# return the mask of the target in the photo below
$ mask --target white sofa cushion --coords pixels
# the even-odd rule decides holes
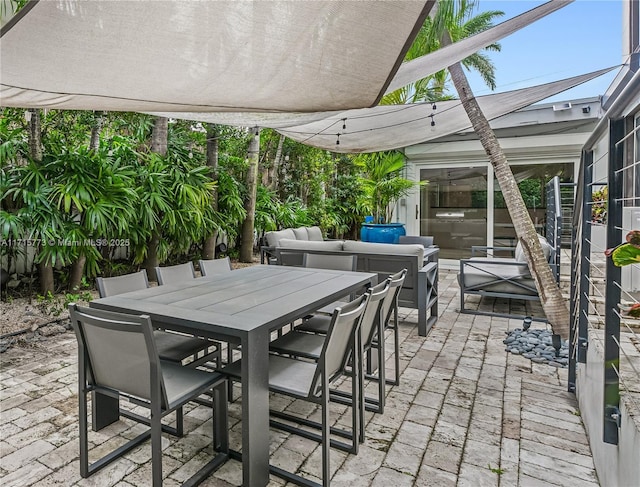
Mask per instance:
[[[307,229],[306,227],[298,227],[300,228],[296,228],[292,229],[293,232],[296,240],[301,240],[305,241],[309,240]]]
[[[318,226],[311,226],[313,227],[308,227],[306,228],[308,236],[308,240],[311,241],[323,241],[324,239],[322,231]]]
[[[317,250],[328,251],[343,251],[343,241],[339,240],[317,241],[298,240],[290,239],[280,239],[278,247],[285,249]]]
[[[539,240],[546,260],[548,261],[551,255],[552,247],[544,236],[538,235]],[[515,257],[516,261],[526,263],[526,259],[524,253],[521,241],[518,241],[515,250]]]
[[[365,242],[348,240],[344,242],[343,249],[346,252],[354,252],[376,254],[392,254],[415,255],[422,259],[424,252],[424,246],[417,244],[411,244],[401,245],[397,244],[377,243]]]
[[[278,247],[280,239],[296,239],[295,235],[292,229],[288,228],[279,231],[275,231],[267,232],[265,235],[268,245],[272,247]]]

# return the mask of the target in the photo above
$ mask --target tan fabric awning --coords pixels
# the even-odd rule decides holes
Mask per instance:
[[[0,106],[133,111],[246,111],[305,112],[367,107],[377,104],[402,61],[406,52],[436,0],[300,1],[126,0],[114,1],[41,0],[18,14],[14,20],[3,27],[0,45]]]

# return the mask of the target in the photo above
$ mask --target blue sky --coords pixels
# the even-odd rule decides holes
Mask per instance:
[[[544,83],[593,71],[622,63],[622,0],[577,0],[576,1],[500,41],[503,51],[489,54],[496,67],[497,91],[506,91]],[[618,71],[614,70],[606,75],[548,99],[544,102],[603,95]],[[500,0],[496,1],[478,0],[478,11],[499,10],[506,12],[496,24],[545,2],[522,0]],[[476,95],[487,94],[491,92],[477,75],[468,72],[471,85]]]

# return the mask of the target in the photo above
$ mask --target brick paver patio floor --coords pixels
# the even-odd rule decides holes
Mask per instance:
[[[387,388],[387,407],[383,415],[367,413],[366,440],[357,456],[331,449],[332,486],[510,486],[532,487],[539,486],[587,487],[599,485],[575,397],[566,391],[567,370],[532,363],[523,357],[505,353],[503,342],[506,331],[521,326],[521,321],[458,314],[458,290],[455,273],[442,272],[440,279],[440,318],[427,338],[418,336],[416,311],[401,309],[401,385]],[[72,331],[44,339],[32,348],[14,347],[0,355],[0,486],[62,486],[150,486],[150,447],[148,442],[86,480],[79,476],[77,410],[77,367],[76,342]],[[163,436],[165,486],[177,486],[207,460],[210,453],[211,412],[203,406],[188,406],[185,416],[186,435],[182,438]],[[271,463],[318,481],[320,469],[320,450],[315,442],[271,430]],[[140,431],[142,426],[124,420],[89,436],[97,455],[117,446]],[[241,463],[230,460],[202,485],[225,486],[241,484]],[[311,417],[318,416],[315,407],[280,396],[273,396],[271,406]],[[231,447],[240,447],[240,399],[230,405]],[[332,420],[349,425],[349,412],[344,406],[332,405]],[[278,477],[271,477],[271,485],[285,484]]]

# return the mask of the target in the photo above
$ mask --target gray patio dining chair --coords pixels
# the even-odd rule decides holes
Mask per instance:
[[[192,262],[187,262],[187,263],[161,267],[155,267],[156,274],[158,282],[158,285],[181,282],[182,281],[187,281],[196,278],[196,273]]]
[[[357,256],[350,254],[339,254],[335,255],[329,254],[324,254],[304,253],[303,258],[303,267],[349,271],[356,271],[357,265]]]
[[[384,379],[385,383],[392,385],[399,385],[399,341],[398,318],[398,297],[407,274],[407,268],[395,273],[388,277],[390,288],[389,294],[383,305],[383,323],[385,329],[392,329],[394,337],[394,379]],[[295,330],[321,334],[326,334],[331,320],[325,315],[317,313],[302,322]],[[381,374],[380,370],[377,376],[373,374],[375,368],[372,361],[373,357],[371,350],[367,351],[367,358],[366,363],[367,367],[365,379],[378,380]],[[384,344],[375,340],[372,344],[372,348],[378,348],[379,343],[381,348]],[[376,364],[381,370],[384,365],[384,362]]]
[[[228,256],[221,259],[199,260],[199,265],[200,271],[202,275],[208,277],[223,273],[230,272],[232,269],[230,260]]]
[[[390,287],[388,279],[368,289],[369,299],[360,324],[359,337],[357,347],[357,357],[353,357],[351,368],[359,364],[358,379],[359,393],[357,397],[345,391],[335,389],[331,391],[332,400],[350,405],[355,415],[355,409],[359,408],[360,429],[360,442],[364,442],[364,404],[369,401],[373,405],[367,409],[382,413],[384,408],[385,385],[384,380],[384,368],[380,368],[381,377],[378,383],[378,399],[366,398],[364,394],[364,373],[362,365],[363,351],[370,350],[375,339],[384,334],[382,315],[384,301],[389,294]],[[270,350],[274,352],[300,358],[317,360],[320,356],[326,337],[324,335],[302,332],[295,330],[275,340],[270,345]],[[290,419],[288,414],[274,411],[271,414],[286,420]],[[378,347],[378,360],[384,360],[384,347]],[[350,434],[346,434],[336,429],[333,433],[353,439]],[[317,423],[305,420],[304,424],[311,427],[318,427]],[[353,369],[342,371],[347,375],[353,374]],[[360,399],[360,404],[355,403],[356,399]]]
[[[206,361],[219,361],[219,344],[213,341],[182,334],[155,329],[154,334],[159,355],[161,359],[180,363],[188,359],[193,359],[193,366]],[[149,284],[146,271],[144,269],[139,272],[120,276],[106,278],[98,277],[96,283],[100,298],[107,297],[148,288]]]
[[[384,379],[385,383],[392,385],[399,385],[400,368],[398,314],[398,306],[399,295],[405,280],[408,270],[403,268],[402,270],[389,276],[389,281],[390,289],[389,296],[383,305],[382,311],[383,315],[385,329],[392,329],[394,342],[394,379]],[[384,347],[384,334],[380,336],[381,340],[378,344],[374,339],[373,348],[380,347]],[[368,369],[365,376],[367,379],[377,379],[372,373],[373,369]],[[367,360],[367,366],[372,365],[371,354],[369,350]],[[379,362],[378,365],[381,370],[385,365],[383,362]],[[381,375],[379,371],[378,377]]]
[[[317,362],[308,362],[279,355],[269,355],[269,387],[270,391],[319,405],[321,410],[321,436],[307,431],[304,436],[321,442],[322,454],[322,486],[328,486],[330,482],[330,448],[334,443],[330,436],[330,412],[329,407],[330,391],[329,386],[340,378],[347,362],[354,355],[358,328],[369,298],[369,294],[364,294],[342,308],[336,309],[332,317],[328,333]],[[271,466],[270,469],[272,473],[298,485],[318,485],[309,480],[277,467]],[[222,369],[222,372],[235,379],[240,380],[241,359]],[[359,438],[358,430],[359,426],[358,409],[356,407],[356,417],[352,424],[354,438]],[[358,378],[354,377],[352,383],[352,392],[356,398],[359,393]],[[353,370],[357,374],[358,366]],[[355,441],[356,449],[359,441]],[[296,433],[301,434],[299,429]]]
[[[225,376],[219,373],[210,373],[159,359],[150,316],[138,316],[80,307],[73,303],[69,307],[71,323],[78,341],[78,371],[80,471],[82,477],[87,478],[151,437],[152,469],[152,486],[157,487],[162,486],[162,418],[175,411],[180,429],[182,424],[182,406],[206,391],[210,391],[214,397],[213,443],[214,457],[182,485],[197,485],[228,459],[228,420]],[[94,462],[90,464],[89,455],[88,408],[87,393],[95,393],[116,398],[125,398],[134,404],[148,409],[150,413],[150,428]]]
[[[316,268],[332,270],[357,271],[357,255],[349,254],[339,255],[306,253],[303,256],[303,267],[312,268]],[[331,315],[336,307],[343,306],[351,300],[354,296],[350,296],[341,299],[323,307],[317,310],[316,313]]]

